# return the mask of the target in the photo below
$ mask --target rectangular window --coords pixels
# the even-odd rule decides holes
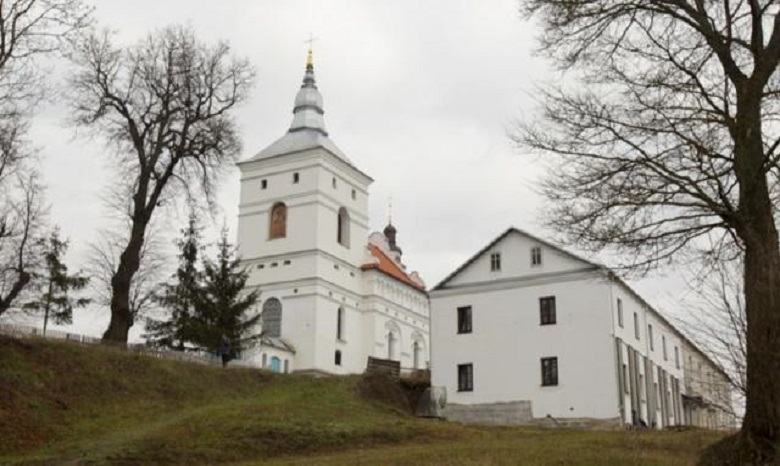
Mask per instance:
[[[534,266],[540,266],[542,263],[542,251],[541,247],[533,247],[531,250],[531,265]]]
[[[623,308],[622,301],[619,297],[617,300],[617,304],[618,322],[619,327],[623,328],[624,327]]]
[[[296,184],[299,182],[300,176],[299,178],[299,173],[295,172],[294,174],[293,172],[293,183]]]
[[[666,341],[665,336],[662,335],[662,346],[664,362],[668,360],[667,349]]]
[[[556,324],[557,321],[556,316],[556,302],[554,296],[549,296],[547,297],[543,297],[539,299],[540,309],[540,325],[549,325]]]
[[[344,309],[340,307],[337,311],[337,339],[340,340],[344,340],[343,336],[344,314]]]
[[[261,189],[265,190],[266,188],[267,190],[268,182],[266,179],[264,179],[262,180],[261,181]]]
[[[458,365],[458,391],[461,392],[473,391],[473,364],[469,363],[470,364],[462,364]]]
[[[634,323],[635,337],[636,339],[640,339],[640,331],[638,314],[635,311],[633,314]]]
[[[357,190],[353,189],[351,191],[351,196],[354,201],[356,198],[356,191]]]
[[[341,366],[342,362],[342,354],[340,350],[336,350],[335,353],[334,357],[334,361],[335,365],[340,366]]]
[[[457,316],[458,332],[459,334],[470,333],[472,332],[472,310],[471,306],[465,306],[457,308]]]
[[[334,176],[332,179],[332,187],[335,188],[337,187],[337,180]]]
[[[650,349],[652,352],[654,349],[654,345],[653,328],[651,324],[648,324],[648,337]]]
[[[679,350],[677,346],[674,347],[675,357],[675,365],[677,369],[680,369]]]
[[[492,253],[490,256],[491,266],[490,264],[491,270],[492,271],[500,271],[501,269],[501,254],[499,253]]]
[[[541,358],[542,386],[558,386],[558,370],[557,357],[547,357],[545,358]]]

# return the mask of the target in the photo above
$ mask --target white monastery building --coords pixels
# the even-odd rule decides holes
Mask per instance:
[[[370,356],[399,361],[402,368],[424,368],[428,365],[429,305],[424,283],[416,273],[407,273],[401,259],[402,252],[396,241],[396,229],[391,223],[380,233],[369,234],[368,195],[372,178],[358,168],[330,139],[324,124],[323,100],[316,84],[310,50],[303,82],[295,98],[292,123],[287,133],[250,159],[240,162],[241,182],[238,230],[238,248],[243,264],[252,270],[247,286],[258,288],[261,293],[263,337],[259,346],[243,357],[277,372],[305,372],[331,374],[362,373]]]
[[[447,395],[446,417],[465,422],[507,424],[547,423],[570,424],[587,423],[657,427],[690,424],[713,428],[731,428],[732,420],[728,380],[725,373],[609,269],[578,257],[518,229],[510,228],[431,290],[431,358],[432,386],[445,387]]]

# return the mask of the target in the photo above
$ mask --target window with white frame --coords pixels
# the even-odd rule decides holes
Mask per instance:
[[[635,312],[633,313],[634,325],[635,337],[636,339],[640,339],[640,333],[639,318],[638,314]]]
[[[457,308],[457,333],[461,334],[470,333],[472,332],[472,310],[471,306],[463,306]]]
[[[472,362],[467,364],[458,364],[458,391],[461,392],[473,391],[473,366]]]
[[[344,340],[344,307],[339,307],[337,311],[337,327],[336,336],[338,340]]]
[[[492,253],[490,256],[490,270],[493,271],[500,271],[501,269],[501,254],[497,252],[498,253]]]
[[[648,324],[648,337],[650,349],[652,352],[654,349],[654,345],[653,328],[651,324]]]
[[[663,357],[664,361],[667,361],[668,359],[667,348],[665,335],[662,335],[662,345]]]
[[[557,357],[546,357],[541,359],[542,386],[558,386],[558,364]]]
[[[541,247],[537,246],[532,248],[531,249],[531,265],[534,266],[538,266],[542,265],[542,251]]]
[[[557,323],[556,308],[556,301],[555,296],[547,296],[539,299],[540,309],[540,325],[552,325]]]

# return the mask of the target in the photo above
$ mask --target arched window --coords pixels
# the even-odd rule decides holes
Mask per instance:
[[[270,337],[281,337],[282,312],[282,306],[280,301],[276,298],[269,298],[263,305],[262,317],[263,327],[263,334]]]
[[[421,369],[423,365],[424,361],[425,349],[425,341],[423,336],[419,332],[415,332],[412,336],[413,343],[412,347],[413,365],[413,369]]]
[[[350,247],[350,220],[348,212],[344,207],[341,207],[338,212],[337,225],[337,242],[342,245],[346,247]]]
[[[392,360],[400,360],[399,353],[398,349],[401,347],[401,340],[400,329],[398,325],[394,322],[391,321],[386,324],[387,340],[387,359]]]
[[[338,340],[344,340],[344,308],[340,307],[337,312],[337,335],[336,335]]]
[[[271,209],[269,223],[269,239],[282,238],[286,237],[287,207],[282,203],[275,203]]]

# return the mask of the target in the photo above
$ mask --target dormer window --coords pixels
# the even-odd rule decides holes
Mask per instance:
[[[541,247],[536,246],[538,247],[533,247],[531,250],[531,265],[534,266],[538,266],[542,265],[542,251]]]
[[[499,253],[492,253],[490,256],[490,267],[491,271],[500,271],[501,269],[501,254]]]

